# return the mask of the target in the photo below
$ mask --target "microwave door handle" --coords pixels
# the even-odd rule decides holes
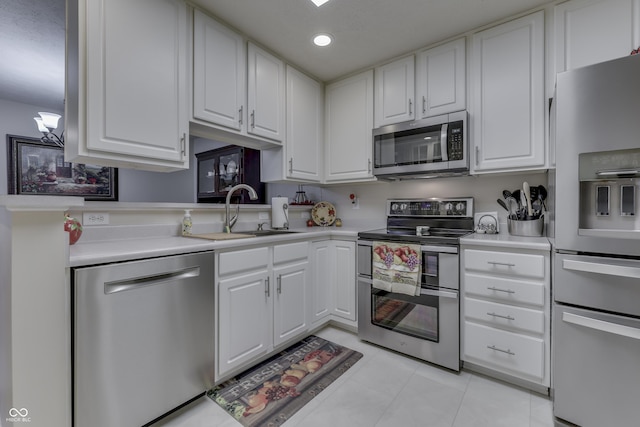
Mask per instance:
[[[441,128],[441,135],[440,139],[441,149],[441,154],[442,162],[448,162],[448,152],[447,148],[448,144],[448,124],[443,124]]]

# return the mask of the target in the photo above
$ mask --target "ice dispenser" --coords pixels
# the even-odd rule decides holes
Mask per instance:
[[[640,177],[640,148],[638,149],[585,153],[579,155],[580,203],[580,214],[579,229],[584,230],[622,230],[635,231],[640,230],[640,225],[636,219],[637,204],[636,195],[636,190]]]

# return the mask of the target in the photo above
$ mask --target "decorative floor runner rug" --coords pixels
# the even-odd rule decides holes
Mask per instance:
[[[207,396],[213,400],[243,425],[247,427],[266,426],[280,426],[360,359],[363,354],[312,335],[286,349],[278,354],[207,392]]]

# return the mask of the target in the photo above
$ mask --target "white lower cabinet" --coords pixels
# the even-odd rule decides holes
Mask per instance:
[[[550,251],[508,247],[462,246],[461,257],[462,280],[461,339],[463,363],[496,373],[508,380],[512,377],[515,382],[545,388],[550,387]]]
[[[352,327],[356,327],[356,273],[355,269],[356,263],[356,242],[343,240],[325,240],[312,243],[312,307],[310,311],[310,322],[314,328],[330,320]]]
[[[308,241],[222,252],[217,255],[216,289],[218,314],[216,321],[217,344],[216,381],[220,381],[254,361],[293,339],[302,336],[308,329]]]

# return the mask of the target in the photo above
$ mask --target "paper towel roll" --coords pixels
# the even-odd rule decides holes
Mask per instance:
[[[274,197],[271,199],[271,203],[272,213],[271,211],[272,227],[273,229],[277,229],[288,228],[288,197]]]

